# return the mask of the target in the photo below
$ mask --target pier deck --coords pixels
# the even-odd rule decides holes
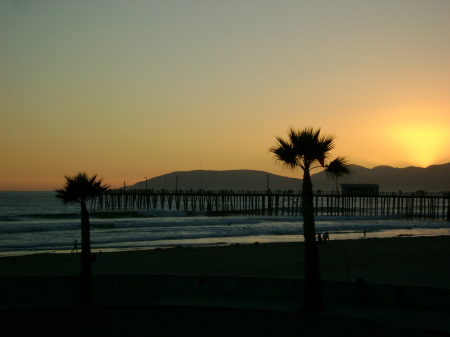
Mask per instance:
[[[173,210],[196,213],[207,213],[221,215],[229,215],[233,214],[252,215],[301,216],[301,191],[215,191],[193,190],[185,191],[177,190],[173,191],[135,190],[112,190],[104,193],[92,201],[91,210],[98,211],[167,210]],[[397,215],[421,218],[450,220],[450,192],[429,193],[421,191],[412,193],[380,193],[376,195],[343,195],[338,193],[317,191],[314,196],[315,215],[336,216],[376,216]]]

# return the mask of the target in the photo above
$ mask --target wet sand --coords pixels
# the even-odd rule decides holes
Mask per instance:
[[[287,278],[303,278],[303,243],[292,243],[256,244],[209,247],[180,247],[107,253],[92,249],[97,259],[92,265],[92,275],[212,275]],[[319,246],[321,263],[321,275],[324,280],[345,281],[347,277],[347,265],[349,281],[362,277],[366,282],[450,288],[450,236],[438,237],[402,237],[386,239],[370,239],[331,241]],[[0,258],[0,276],[78,275],[80,271],[80,254],[63,254],[50,253]],[[348,263],[343,255],[348,251]]]

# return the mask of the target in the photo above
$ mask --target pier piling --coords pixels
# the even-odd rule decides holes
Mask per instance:
[[[127,211],[172,210],[196,213],[208,213],[226,215],[234,215],[297,216],[301,215],[301,191],[231,191],[227,190],[219,191],[192,190],[186,191],[179,190],[173,191],[163,190],[159,191],[149,190],[125,190],[121,189],[107,191],[92,201],[91,210],[96,211]],[[440,219],[450,221],[450,192],[445,192],[428,193],[423,191],[408,193],[380,193],[376,195],[345,195],[329,192],[317,191],[314,195],[315,216],[384,216],[395,215],[428,219]]]

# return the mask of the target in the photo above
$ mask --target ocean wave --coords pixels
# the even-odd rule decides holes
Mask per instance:
[[[11,222],[17,222],[30,220],[34,219],[41,220],[56,220],[75,219],[80,218],[80,214],[78,212],[77,214],[71,213],[57,213],[47,214],[43,213],[41,214],[22,214],[14,215],[0,216],[0,223]]]
[[[20,218],[16,216],[0,216],[0,223],[3,222],[15,222],[20,221]]]
[[[79,230],[80,226],[79,222],[75,223],[56,223],[52,224],[44,223],[36,223],[12,222],[14,223],[2,224],[0,226],[0,234],[8,234],[25,233],[48,232],[52,232],[56,231],[57,232],[64,231]]]
[[[117,228],[116,224],[112,222],[104,223],[97,223],[93,222],[95,223],[90,223],[91,230],[92,229],[108,229]]]
[[[263,234],[283,235],[303,233],[302,217],[226,217],[186,216],[172,217],[174,216],[158,217],[150,216],[151,213],[146,213],[145,216],[140,215],[130,216],[129,211],[124,214],[120,214],[116,217],[108,215],[109,216],[92,217],[90,222],[92,231],[108,230],[112,231],[129,230],[150,232],[152,233],[174,231],[184,231],[189,232],[204,231],[210,233],[249,230]],[[393,229],[434,228],[450,228],[449,223],[444,221],[417,221],[404,219],[388,218],[383,219],[375,218],[349,218],[345,219],[333,217],[321,217],[316,219],[316,232],[320,233],[325,231],[334,232],[350,231],[355,232],[387,230]],[[55,232],[80,230],[80,221],[79,217],[46,218],[38,217],[25,220],[15,218],[11,221],[0,222],[0,234],[35,232]]]
[[[172,217],[185,217],[190,216],[193,214],[182,211],[156,210],[152,210],[148,211],[119,211],[97,212],[90,212],[89,215],[91,219],[121,219],[130,218],[134,219],[139,218]],[[0,222],[7,222],[20,221],[26,219],[56,220],[73,219],[80,219],[80,212],[57,212],[55,213],[47,212],[41,213],[29,213],[6,215],[0,216]]]
[[[90,217],[95,218],[101,219],[105,219],[118,218],[116,219],[125,218],[144,218],[167,217],[186,217],[192,214],[182,211],[157,210],[150,210],[148,211],[123,211],[101,212],[94,212],[90,213]]]
[[[71,219],[75,219],[80,218],[80,214],[78,213],[55,213],[51,214],[33,214],[19,215],[16,217],[21,218],[26,218],[45,219],[54,219],[58,220]]]

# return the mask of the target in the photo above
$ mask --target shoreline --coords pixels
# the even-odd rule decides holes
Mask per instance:
[[[92,253],[95,254],[102,252],[106,253],[160,249],[164,249],[182,246],[195,248],[225,246],[239,244],[245,245],[252,244],[257,242],[262,244],[275,243],[298,243],[303,242],[303,234],[296,234],[294,235],[261,235],[247,236],[225,237],[213,237],[193,239],[185,239],[165,240],[141,242],[141,246],[129,247],[117,247],[113,248],[107,247],[102,247],[94,243],[91,248]],[[329,231],[332,241],[360,240],[375,239],[391,239],[403,237],[427,237],[450,236],[450,228],[442,228],[414,229],[367,230],[366,232],[353,231],[351,232],[337,232]],[[67,254],[71,252],[73,245],[64,249],[19,250],[11,251],[0,251],[0,260],[5,257],[24,256],[39,254]],[[81,250],[80,244],[78,245],[79,251]]]
[[[202,247],[194,246],[132,250],[96,253],[96,260],[92,265],[92,275],[201,275],[288,278],[303,278],[303,242],[288,242],[286,243],[266,243],[240,244]],[[319,246],[322,280],[345,281],[347,268],[344,252],[348,252],[349,259],[348,266],[349,278],[352,282],[357,278],[361,278],[370,283],[377,283],[425,286],[450,289],[450,270],[448,266],[450,259],[450,236],[428,236],[420,237],[370,238],[359,240],[333,240]],[[0,259],[0,277],[79,275],[80,271],[79,253],[43,253],[18,256],[5,256]]]

